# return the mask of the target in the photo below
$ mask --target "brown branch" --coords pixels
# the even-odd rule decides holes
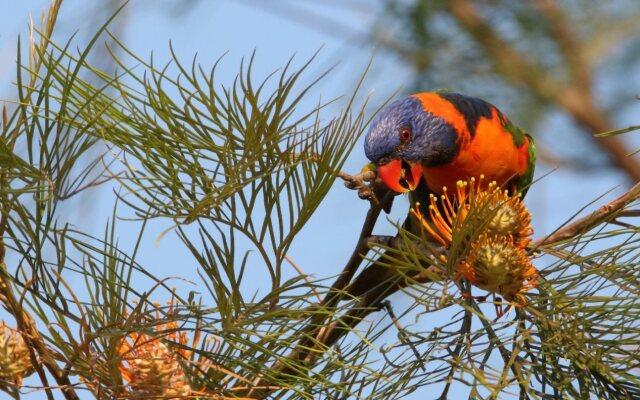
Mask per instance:
[[[338,295],[351,281],[361,263],[364,259],[364,255],[369,251],[369,238],[371,237],[373,229],[381,212],[385,205],[393,200],[394,194],[388,190],[384,197],[376,204],[372,203],[371,207],[368,212],[364,223],[355,249],[340,275],[333,284],[329,292],[323,301],[322,306],[331,307],[336,303]]]
[[[432,266],[425,266],[424,271],[411,277],[406,277],[399,273],[391,274],[380,274],[380,268],[376,268],[377,262],[365,270],[356,280],[367,281],[369,285],[368,289],[362,293],[359,293],[359,302],[339,319],[328,326],[323,335],[319,339],[319,344],[328,348],[332,346],[342,337],[347,334],[364,318],[371,313],[380,309],[380,306],[383,300],[402,289],[417,283],[423,283],[431,281],[431,276],[442,276],[443,272],[439,268]],[[385,266],[381,268],[391,271],[391,268]],[[361,276],[366,277],[361,280]]]
[[[553,244],[567,240],[589,231],[590,230],[615,216],[626,206],[635,200],[640,199],[640,184],[639,182],[626,193],[617,199],[599,208],[591,214],[580,219],[558,230],[547,236],[534,241],[528,247],[534,249],[542,245],[548,245]],[[634,212],[628,215],[635,215]]]
[[[533,62],[530,57],[525,57],[498,34],[489,22],[482,16],[471,2],[467,0],[449,0],[448,6],[451,13],[458,22],[461,28],[467,32],[485,51],[494,60],[494,66],[506,79],[515,83],[525,84],[541,97],[547,99],[553,96],[559,88],[557,83],[547,76],[541,77],[542,68]]]
[[[319,358],[341,338],[352,331],[370,313],[380,310],[382,303],[386,298],[400,290],[413,284],[431,281],[430,277],[436,276],[442,276],[442,271],[436,267],[424,264],[424,271],[409,278],[399,273],[391,274],[380,274],[381,270],[391,270],[391,268],[378,264],[387,262],[379,259],[360,274],[366,276],[369,284],[368,290],[360,295],[357,303],[338,319],[315,327],[313,339],[303,339],[296,348],[273,366],[273,371],[282,376],[290,375],[298,376],[305,371],[294,364],[301,362],[305,365],[312,365]],[[265,398],[272,392],[281,388],[265,382],[263,378],[256,380],[255,384],[261,388],[255,387],[248,391],[247,395],[259,398]],[[326,321],[326,314],[319,315]],[[360,281],[360,275],[355,279]],[[400,242],[393,241],[396,245]],[[269,389],[263,389],[265,385]],[[328,296],[333,292],[329,292]]]
[[[327,319],[331,317],[331,312],[321,312],[320,310],[332,310],[345,293],[343,289],[349,284],[369,249],[368,242],[381,211],[392,202],[394,195],[391,191],[385,189],[384,196],[377,201],[370,197],[371,205],[364,222],[355,248],[341,273],[331,287],[319,306],[318,311],[311,316],[310,320],[300,331],[301,340],[291,352],[272,366],[272,370],[282,376],[300,374],[300,369],[295,365],[300,363],[307,364],[317,357],[319,351],[317,338],[323,335]],[[247,391],[247,396],[262,398],[275,389],[265,389],[260,387],[270,387],[274,386],[266,378],[260,377],[254,381],[254,387]],[[375,173],[371,178],[369,174],[364,173],[360,176],[352,177],[342,172],[338,175],[347,182],[347,187],[361,191],[366,185],[364,184],[365,178],[369,180],[375,178]]]
[[[569,84],[558,82],[539,65],[532,60],[530,55],[524,55],[499,35],[469,0],[451,0],[447,3],[452,14],[459,24],[485,51],[493,59],[495,69],[509,81],[527,86],[535,96],[544,101],[554,103],[563,108],[576,122],[585,127],[590,135],[601,148],[610,155],[614,163],[621,169],[635,182],[640,181],[640,163],[637,158],[627,156],[631,152],[620,137],[595,137],[591,134],[612,130],[613,125],[604,112],[595,102],[588,85],[584,87],[583,80],[590,80],[589,76],[572,77]],[[560,47],[564,47],[566,52],[582,54],[581,50],[571,49],[580,43],[562,35],[569,35],[568,29],[556,27],[556,41],[560,35],[564,44],[559,43]],[[578,57],[570,55],[571,60]],[[557,8],[555,12],[562,12]]]
[[[66,399],[71,400],[79,400],[74,388],[68,377],[68,374],[59,367],[52,355],[52,351],[46,344],[42,336],[38,330],[34,319],[24,308],[21,301],[14,294],[3,257],[0,261],[0,300],[8,311],[16,320],[17,329],[22,335],[30,350],[31,356],[31,361],[46,386],[48,386],[45,375],[40,367],[41,362],[46,367],[49,372],[55,379]],[[4,257],[5,251],[4,244],[0,239],[0,252]]]

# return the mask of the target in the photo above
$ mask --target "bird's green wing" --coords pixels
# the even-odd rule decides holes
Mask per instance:
[[[534,140],[531,136],[525,133],[526,139],[527,137],[529,143],[528,148],[529,160],[526,172],[522,175],[516,179],[515,184],[516,188],[522,195],[524,197],[528,190],[533,180],[536,158],[536,148]]]

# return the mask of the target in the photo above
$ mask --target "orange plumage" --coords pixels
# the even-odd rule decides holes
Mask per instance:
[[[452,103],[435,93],[421,93],[414,96],[420,100],[425,110],[443,119],[455,128],[458,133],[457,143],[459,147],[458,153],[449,164],[433,167],[424,167],[423,175],[430,190],[436,193],[441,193],[443,186],[453,188],[459,180],[467,181],[472,177],[477,177],[480,173],[485,175],[487,182],[495,181],[502,184],[517,176],[524,175],[529,167],[529,151],[530,141],[528,136],[518,148],[514,144],[512,134],[505,128],[508,121],[495,107],[491,106],[491,118],[479,117],[474,135],[469,132],[464,116],[456,109]]]
[[[416,94],[393,102],[383,109],[373,122],[365,140],[365,153],[376,164],[379,175],[388,187],[397,192],[413,191],[419,188],[419,182],[424,181],[429,192],[441,194],[443,187],[454,187],[458,180],[466,181],[473,177],[485,176],[485,182],[495,181],[511,191],[520,191],[524,194],[532,179],[535,160],[535,146],[531,137],[511,123],[497,108],[484,100],[449,92],[431,92]]]

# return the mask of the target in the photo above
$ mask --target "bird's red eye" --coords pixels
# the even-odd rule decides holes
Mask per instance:
[[[408,127],[403,127],[400,132],[400,138],[405,141],[410,139],[412,135],[411,129]]]

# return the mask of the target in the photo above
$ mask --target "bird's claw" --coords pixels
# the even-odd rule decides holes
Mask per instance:
[[[353,181],[344,181],[344,185],[349,189],[355,190],[358,189],[358,183]]]
[[[376,202],[378,202],[374,192],[369,183],[375,181],[377,175],[375,171],[371,170],[365,170],[356,175],[351,175],[341,172],[339,173],[339,177],[343,179],[345,187],[352,190],[357,190],[359,198]]]
[[[359,198],[361,199],[370,201],[373,206],[380,207],[387,213],[391,212],[392,198],[386,195],[391,192],[382,181],[378,177],[374,168],[367,166],[358,174],[354,176],[341,172],[337,175],[343,180],[346,187],[352,190],[356,190]]]
[[[358,192],[358,197],[363,200],[369,200],[374,202],[375,204],[378,201],[375,195],[375,194],[371,188],[367,186],[357,188]]]

